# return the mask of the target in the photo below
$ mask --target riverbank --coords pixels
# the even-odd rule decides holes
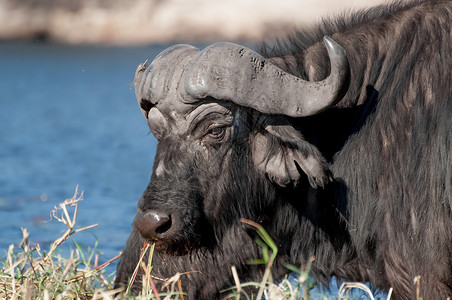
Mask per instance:
[[[323,17],[332,16],[345,11],[373,5],[385,0],[349,0],[338,2],[334,0],[232,0],[226,1],[188,0],[81,0],[77,1],[65,0],[2,0],[0,4],[0,40],[22,40],[45,41],[74,44],[138,45],[181,41],[200,42],[212,42],[222,40],[247,40],[252,41],[279,36],[298,26],[306,26],[320,20]]]

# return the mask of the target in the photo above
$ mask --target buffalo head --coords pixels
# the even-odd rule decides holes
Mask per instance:
[[[157,250],[164,253],[180,255],[201,247],[208,247],[222,236],[223,230],[242,217],[261,221],[271,215],[271,203],[275,193],[282,188],[296,186],[303,179],[314,188],[323,187],[331,179],[325,159],[313,145],[304,140],[302,135],[291,124],[291,118],[311,116],[327,109],[342,97],[347,87],[349,72],[348,62],[343,49],[330,38],[324,37],[324,43],[328,51],[331,69],[330,75],[324,80],[315,82],[307,81],[283,71],[268,59],[245,47],[228,43],[217,43],[201,51],[194,47],[186,45],[176,45],[162,52],[149,66],[145,63],[138,67],[135,77],[135,89],[139,104],[153,134],[159,140],[151,181],[148,188],[140,200],[134,224],[144,239],[156,241]]]

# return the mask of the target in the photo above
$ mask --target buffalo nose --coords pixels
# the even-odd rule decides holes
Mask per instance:
[[[172,222],[171,216],[167,214],[163,213],[159,213],[154,211],[144,213],[138,212],[134,222],[135,227],[136,227],[142,236],[142,237],[146,239],[153,240],[157,239],[167,232],[171,228]]]

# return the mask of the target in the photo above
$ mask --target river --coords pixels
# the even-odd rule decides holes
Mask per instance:
[[[149,179],[157,141],[150,133],[135,99],[132,83],[136,66],[147,58],[152,58],[167,46],[154,46],[134,48],[121,47],[78,47],[61,45],[2,43],[0,47],[0,220],[0,249],[7,249],[9,244],[21,242],[21,227],[27,228],[30,233],[30,241],[39,243],[44,249],[65,230],[65,226],[50,218],[49,212],[59,203],[73,195],[76,187],[84,193],[84,199],[79,205],[77,224],[81,227],[97,223],[97,227],[74,238],[86,246],[92,246],[97,238],[104,258],[114,257],[122,249],[128,236],[136,209],[136,204]]]

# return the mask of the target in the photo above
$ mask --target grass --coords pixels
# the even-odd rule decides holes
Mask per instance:
[[[106,299],[113,297],[112,284],[112,279],[105,277],[103,269],[115,259],[113,259],[102,265],[97,265],[96,244],[92,250],[85,249],[75,241],[76,247],[67,258],[62,257],[58,248],[71,236],[79,232],[84,231],[96,226],[97,224],[78,229],[75,229],[77,214],[78,202],[84,197],[82,192],[79,196],[77,190],[71,199],[67,199],[51,212],[53,218],[66,225],[67,229],[63,235],[52,243],[48,251],[42,250],[38,244],[31,248],[28,242],[29,234],[27,230],[22,228],[23,237],[22,241],[18,246],[10,245],[5,259],[0,261],[1,265],[0,272],[0,298],[5,299]]]
[[[22,228],[23,238],[19,245],[10,245],[5,258],[0,261],[0,299],[21,299],[25,300],[38,299],[54,299],[58,300],[69,299],[158,299],[185,299],[180,278],[186,274],[177,273],[172,278],[162,279],[151,276],[154,245],[146,243],[141,250],[141,258],[129,283],[129,287],[124,291],[113,289],[114,277],[106,275],[105,267],[118,258],[114,257],[102,265],[98,265],[97,241],[92,249],[86,249],[74,240],[75,249],[71,250],[69,257],[62,257],[59,248],[68,238],[77,233],[98,226],[96,224],[82,228],[76,229],[76,223],[78,203],[83,199],[83,193],[79,194],[76,188],[74,196],[55,207],[51,214],[54,219],[66,225],[67,229],[63,235],[52,243],[48,251],[42,250],[38,244],[32,247],[28,244],[29,232]],[[263,264],[267,266],[261,282],[241,282],[235,267],[230,268],[236,285],[221,292],[224,299],[311,299],[310,294],[315,284],[308,275],[313,258],[302,268],[290,265],[285,265],[289,270],[298,274],[298,278],[290,280],[288,276],[278,283],[274,282],[270,271],[278,251],[276,245],[267,233],[260,225],[248,220],[241,219],[242,222],[254,227],[260,237],[255,241],[262,248],[262,258],[251,261],[250,264]],[[374,299],[372,293],[365,285],[358,283],[344,283],[339,290],[339,295],[334,299],[356,299],[348,293],[355,288],[362,289],[368,294],[368,299]],[[140,296],[130,296],[130,288],[140,267],[145,275],[142,281],[142,290]],[[258,292],[256,296],[248,295],[243,289],[249,286],[257,287]],[[162,290],[158,291],[155,285],[155,280],[166,280]],[[150,252],[145,262],[143,258],[146,252]],[[332,299],[324,296],[323,299]]]

